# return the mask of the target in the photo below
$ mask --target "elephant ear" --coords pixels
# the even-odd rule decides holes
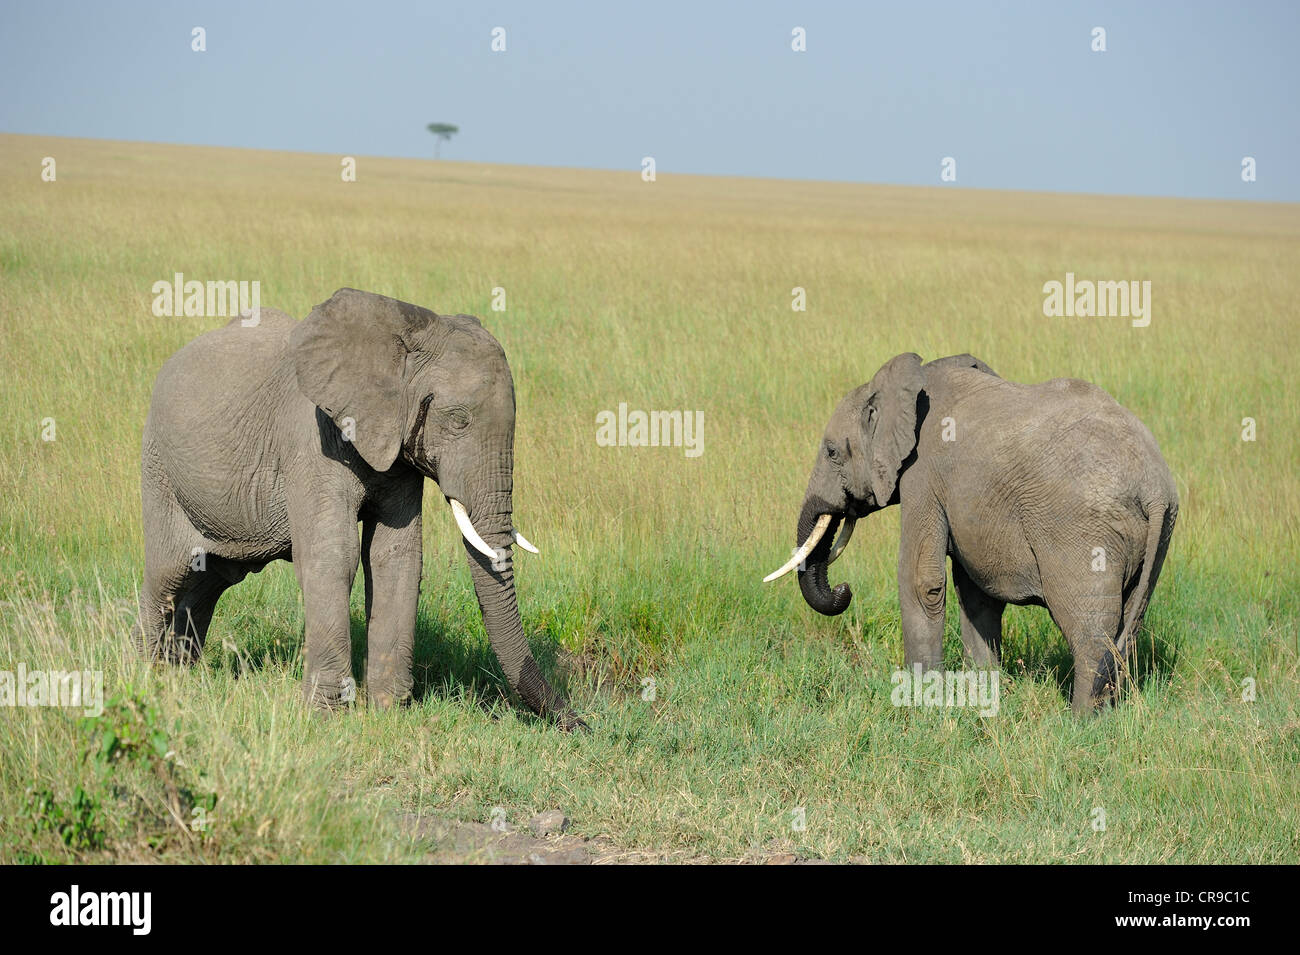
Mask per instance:
[[[949,356],[929,362],[924,367],[929,368],[972,368],[994,377],[999,377],[993,369],[980,359],[968,353],[964,353],[959,355]]]
[[[404,417],[404,364],[413,336],[438,317],[430,311],[377,294],[343,288],[317,307],[291,332],[290,343],[298,385],[302,393],[326,413],[345,432],[351,434],[356,449],[369,466],[380,472],[390,469],[400,450]]]
[[[914,353],[904,353],[890,360],[873,378],[866,411],[868,428],[875,426],[870,442],[870,475],[872,491],[878,507],[885,507],[894,495],[903,461],[910,455],[916,444],[917,398],[924,385],[920,357]]]

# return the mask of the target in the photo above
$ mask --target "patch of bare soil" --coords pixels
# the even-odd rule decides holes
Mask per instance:
[[[588,838],[566,833],[568,820],[557,810],[535,816],[527,829],[517,829],[502,822],[497,829],[487,823],[459,821],[434,815],[406,813],[399,816],[402,829],[414,838],[429,845],[424,860],[429,864],[549,865],[689,864],[727,863],[780,865],[801,864],[826,864],[823,860],[803,858],[778,846],[772,846],[739,859],[717,859],[696,855],[686,851],[653,851],[624,849],[602,836]]]

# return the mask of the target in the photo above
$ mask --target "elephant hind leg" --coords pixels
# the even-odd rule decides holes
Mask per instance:
[[[231,584],[226,575],[213,568],[210,563],[206,569],[196,570],[188,565],[160,587],[147,589],[141,596],[141,607],[136,640],[146,657],[176,664],[194,664],[201,655],[217,601]]]
[[[173,663],[192,662],[187,648],[177,639],[175,623],[178,598],[187,591],[187,580],[190,572],[187,560],[178,555],[168,564],[163,564],[158,555],[152,552],[147,554],[145,576],[139,599],[138,616],[133,636],[136,648],[146,659],[161,660]]]
[[[207,570],[195,574],[190,586],[177,598],[174,619],[174,630],[178,647],[184,654],[183,662],[192,663],[197,661],[202,652],[217,602],[223,594],[234,582],[224,566],[215,566],[221,559],[209,557]],[[242,578],[242,572],[236,576]]]
[[[193,548],[202,544],[202,536],[187,520],[168,489],[152,446],[146,436],[142,477],[143,519],[145,543],[145,566],[133,639],[137,651],[149,660],[164,660],[171,663],[192,662],[190,648],[176,634],[176,611],[178,602],[191,588]]]
[[[176,664],[194,664],[200,657],[216,604],[222,593],[246,574],[251,567],[206,552],[207,541],[184,520],[168,514],[172,521],[165,531],[146,538],[146,567],[134,637],[136,647],[146,658]]]
[[[1064,595],[1048,601],[1049,610],[1069,643],[1074,659],[1074,685],[1072,693],[1072,709],[1080,715],[1092,712],[1103,705],[1114,702],[1118,693],[1124,657],[1118,643],[1122,626],[1123,598],[1120,581],[1114,580],[1097,592]]]

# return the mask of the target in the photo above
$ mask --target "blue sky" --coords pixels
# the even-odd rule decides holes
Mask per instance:
[[[673,172],[938,185],[942,157],[957,159],[957,187],[968,187],[1300,201],[1300,2],[987,3],[643,3],[229,2],[0,2],[0,131],[368,155],[432,156],[431,120],[456,123],[462,130],[442,151],[447,159],[638,170],[643,156],[655,156],[660,176]],[[1241,181],[1243,156],[1257,159],[1257,182]],[[806,29],[807,52],[791,51],[791,29]],[[1107,52],[1091,51],[1091,30],[1105,27]],[[191,51],[193,26],[205,27],[207,51]],[[491,30],[506,29],[506,52],[491,51]]]

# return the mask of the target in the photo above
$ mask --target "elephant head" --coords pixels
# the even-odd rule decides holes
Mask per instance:
[[[922,366],[920,356],[907,352],[888,361],[868,383],[853,390],[837,406],[825,430],[799,514],[797,529],[797,548],[790,561],[764,579],[770,582],[797,568],[801,592],[809,606],[820,613],[834,616],[846,610],[853,597],[848,584],[828,586],[828,567],[843,551],[859,518],[897,502],[900,476],[914,458],[919,424],[925,413],[927,373],[951,367],[975,368],[994,375],[986,364],[970,355],[951,356]]]
[[[522,630],[513,578],[511,544],[537,552],[514,528],[512,499],[515,398],[512,377],[502,346],[472,315],[445,316],[381,295],[342,288],[318,307],[292,331],[290,343],[299,390],[333,420],[367,465],[378,473],[397,467],[411,467],[438,483],[462,534],[478,601],[490,642],[511,685],[534,712],[553,718],[567,730],[586,726],[542,676]]]

